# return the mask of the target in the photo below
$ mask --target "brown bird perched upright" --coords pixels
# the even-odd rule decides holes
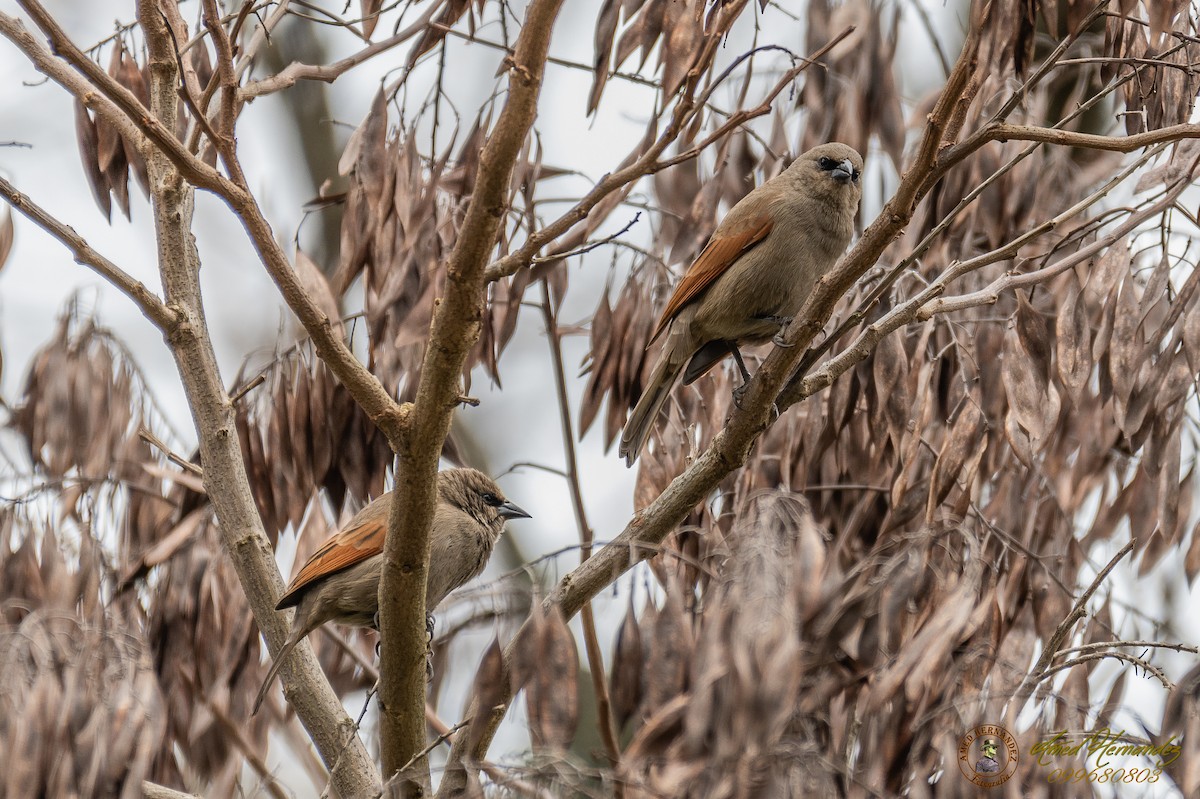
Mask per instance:
[[[314,553],[295,576],[276,605],[277,610],[296,607],[292,628],[257,694],[253,712],[257,712],[284,659],[301,640],[325,622],[332,621],[351,626],[377,626],[379,582],[381,578],[384,543],[394,490],[369,503],[339,532],[330,538]],[[438,502],[432,523],[425,609],[430,613],[448,594],[483,571],[508,518],[530,518],[528,513],[507,500],[494,482],[476,469],[458,468],[438,473]]]
[[[730,210],[676,288],[658,321],[647,347],[668,330],[661,355],[623,431],[619,452],[632,467],[677,378],[682,372],[684,385],[690,384],[727,355],[732,354],[745,382],[750,378],[737,347],[764,343],[779,333],[803,305],[819,279],[831,269],[850,241],[861,192],[859,180],[863,165],[862,157],[851,147],[835,142],[817,146],[798,157],[785,171],[750,192]]]

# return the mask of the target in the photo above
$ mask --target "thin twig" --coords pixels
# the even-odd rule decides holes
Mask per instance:
[[[586,516],[576,454],[560,336],[551,296],[549,280],[543,277],[542,284],[543,299],[541,305],[554,375],[566,465],[566,477],[581,544],[580,563],[591,557],[593,532]],[[596,699],[599,731],[613,768],[619,764],[621,755],[611,703],[605,678],[605,667],[595,625],[591,601],[582,604],[581,619],[589,667]],[[618,785],[618,799],[623,795],[623,789]]]
[[[244,190],[248,190],[248,185],[236,154],[234,132],[239,104],[238,89],[238,79],[235,69],[233,47],[227,32],[221,22],[221,15],[216,0],[202,0],[203,9],[202,20],[214,42],[216,53],[214,77],[219,81],[221,96],[218,118],[220,129],[213,142],[231,179]]]
[[[614,241],[627,232],[639,221],[641,214],[640,210],[625,226],[613,234],[604,238],[590,242],[568,251],[543,257],[532,258],[529,264],[534,265],[557,261],[583,254]]]
[[[1200,654],[1200,647],[1179,643],[1170,643],[1158,641],[1147,641],[1143,640],[1127,641],[1113,640],[1115,641],[1096,642],[1079,646],[1059,649],[1058,655],[1063,655],[1074,652],[1087,653],[1103,649],[1127,647],[1166,649],[1179,652],[1195,654]]]
[[[557,219],[535,232],[517,249],[491,264],[486,271],[487,281],[494,281],[510,275],[529,264],[532,258],[548,244],[562,236],[583,220],[604,200],[617,191],[626,191],[641,178],[694,157],[723,136],[753,118],[767,113],[774,98],[811,64],[815,62],[854,30],[851,25],[809,56],[803,65],[792,69],[777,83],[758,107],[735,115],[701,143],[674,158],[659,160],[662,153],[694,119],[694,114],[703,107],[706,96],[696,99],[685,93],[676,104],[671,121],[651,146],[635,158],[628,155],[629,165],[605,176],[579,201]]]
[[[203,478],[204,474],[201,467],[176,453],[172,450],[146,427],[141,427],[138,432],[140,438],[163,453],[167,459],[195,476]]]
[[[293,63],[273,76],[249,82],[239,90],[239,98],[242,102],[288,88],[301,80],[311,80],[331,83],[351,69],[374,57],[390,50],[428,29],[429,22],[441,7],[441,3],[432,3],[416,21],[399,33],[368,46],[350,56],[328,65],[314,65]]]
[[[170,335],[179,322],[179,314],[167,306],[162,299],[111,261],[96,251],[71,227],[60,221],[17,189],[4,177],[0,175],[0,192],[11,206],[56,239],[70,250],[76,262],[90,268],[131,299],[148,319],[165,335]]]
[[[457,731],[468,725],[471,721],[471,717],[466,718],[440,734],[398,771],[404,773],[421,759],[424,758],[439,746],[451,739]]]
[[[197,76],[194,69],[190,69],[185,63],[175,31],[175,27],[183,28],[184,24],[177,5],[169,4],[160,8],[160,12],[166,23],[165,28],[171,39],[177,63],[177,68],[183,79],[179,88],[179,95],[188,107],[200,128],[208,138],[213,147],[219,147],[219,136],[212,127],[203,109],[198,106],[194,93],[197,88]],[[195,151],[189,146],[189,150]]]
[[[266,789],[275,799],[290,799],[290,794],[280,785],[276,776],[256,749],[244,736],[241,729],[229,716],[225,708],[217,705],[206,691],[194,691],[192,695],[199,695],[212,716],[218,723],[224,733],[254,771],[261,778]]]
[[[264,373],[260,373],[248,382],[236,390],[230,397],[230,403],[235,405],[251,391],[266,381],[266,377]]]
[[[1039,684],[1059,672],[1067,670],[1086,663],[1092,663],[1109,658],[1124,661],[1144,670],[1158,679],[1164,688],[1169,691],[1174,687],[1163,671],[1145,659],[1115,651],[1089,653],[1051,667],[1036,675],[1033,680],[1034,684]]]
[[[1038,661],[1027,673],[1014,695],[1013,708],[1018,711],[1024,706],[1039,682],[1047,672],[1051,664],[1074,625],[1087,615],[1087,605],[1093,595],[1117,564],[1134,549],[1135,542],[1132,538],[1112,557],[1108,563],[1096,576],[1089,587],[1083,592],[1066,618],[1062,620],[1054,632],[1046,642]]]

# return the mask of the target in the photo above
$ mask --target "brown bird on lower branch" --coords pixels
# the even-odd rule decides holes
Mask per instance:
[[[298,643],[319,626],[331,620],[345,625],[378,627],[378,592],[382,569],[384,543],[394,490],[369,503],[342,529],[317,550],[294,577],[275,609],[296,608],[291,631],[274,661],[255,700],[253,712],[257,712],[284,659]],[[508,518],[529,518],[529,514],[506,499],[496,483],[475,469],[459,468],[439,472],[437,485],[438,499],[430,534],[430,561],[427,581],[426,608],[429,613],[451,592],[483,571]]]
[[[806,301],[819,279],[832,268],[851,240],[861,192],[859,180],[864,161],[853,148],[837,142],[820,145],[799,156],[785,171],[750,192],[730,210],[674,291],[647,346],[668,330],[662,353],[624,429],[618,453],[632,466],[677,378],[682,374],[684,385],[690,384],[731,353],[745,382],[750,379],[738,346],[764,343],[781,332]]]

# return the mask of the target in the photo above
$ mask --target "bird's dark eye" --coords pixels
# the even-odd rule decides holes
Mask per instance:
[[[838,166],[838,162],[829,157],[822,157],[818,160],[818,164],[821,169],[826,171],[830,171]]]
[[[487,492],[482,495],[485,502],[487,504],[494,507],[503,504],[503,501],[493,493]]]

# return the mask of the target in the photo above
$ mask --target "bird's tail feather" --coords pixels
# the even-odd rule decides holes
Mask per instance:
[[[626,459],[627,467],[631,467],[641,451],[658,416],[687,360],[671,357],[671,353],[664,353],[647,382],[647,386],[630,416],[623,431],[618,455]]]
[[[302,638],[294,639],[290,638],[285,643],[274,660],[256,696],[252,710],[251,715],[256,715],[269,689],[277,676],[283,662],[291,651]]]

